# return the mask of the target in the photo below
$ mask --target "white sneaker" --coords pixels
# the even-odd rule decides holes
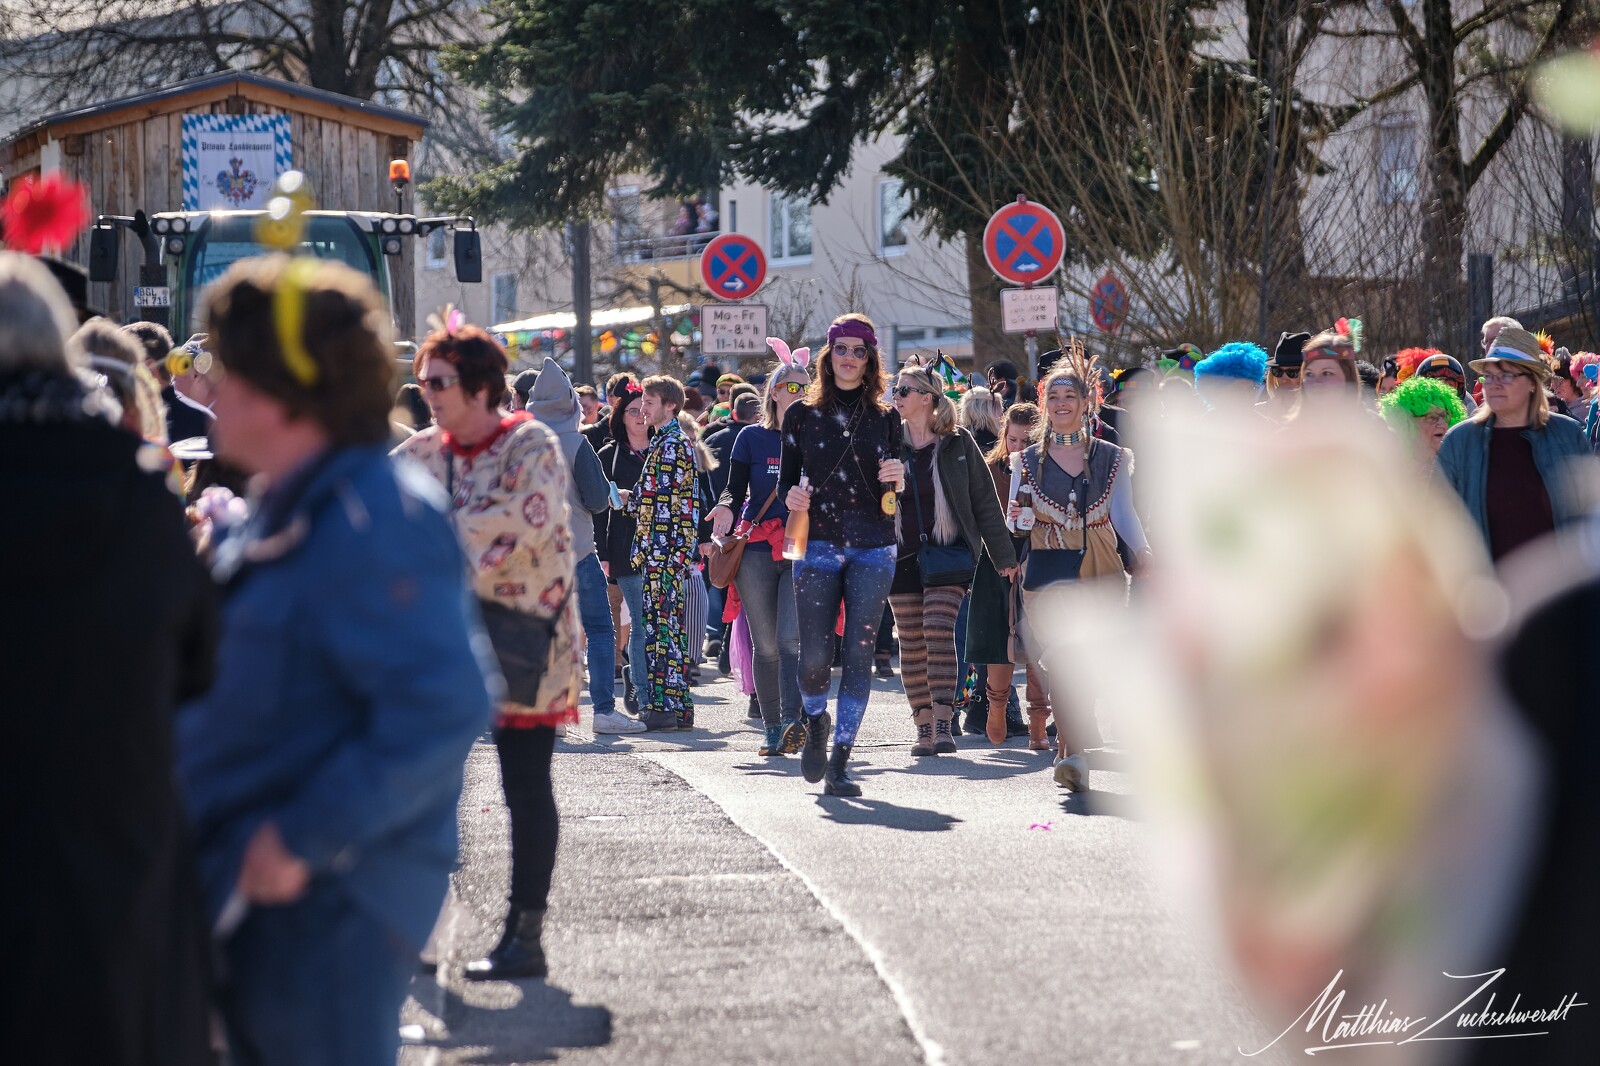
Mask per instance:
[[[593,728],[596,734],[630,734],[643,732],[646,728],[644,723],[616,712],[605,714],[594,715]]]
[[[1053,773],[1055,783],[1072,791],[1081,791],[1086,787],[1088,779],[1088,768],[1084,754],[1076,753],[1056,762]]]

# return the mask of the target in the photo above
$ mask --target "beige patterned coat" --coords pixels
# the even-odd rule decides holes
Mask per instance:
[[[570,476],[555,433],[525,413],[506,417],[499,434],[471,449],[462,449],[438,426],[422,431],[395,449],[394,455],[418,462],[452,494],[452,519],[473,570],[474,591],[480,597],[549,619],[560,610],[549,666],[539,689],[537,708],[504,701],[501,705],[500,725],[519,727],[576,723],[582,670],[575,579],[575,561],[568,521],[567,487]]]

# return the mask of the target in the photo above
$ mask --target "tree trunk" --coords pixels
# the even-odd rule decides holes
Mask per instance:
[[[1466,321],[1463,270],[1468,188],[1462,154],[1455,62],[1454,32],[1450,0],[1425,0],[1423,32],[1426,50],[1419,67],[1429,120],[1426,163],[1430,181],[1429,196],[1424,204],[1421,231],[1425,259],[1421,265],[1425,332],[1428,342],[1450,351],[1468,351],[1473,327]]]
[[[1561,140],[1561,170],[1562,192],[1561,218],[1565,259],[1563,266],[1563,295],[1575,298],[1583,318],[1586,337],[1593,338],[1600,329],[1600,308],[1597,304],[1596,273],[1600,252],[1597,248],[1594,224],[1594,167],[1589,139],[1566,135]]]

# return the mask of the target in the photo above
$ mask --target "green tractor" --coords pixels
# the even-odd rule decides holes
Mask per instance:
[[[120,234],[124,228],[138,236],[145,254],[133,303],[143,318],[164,323],[180,339],[195,332],[200,292],[236,261],[274,251],[257,240],[256,226],[267,212],[257,211],[188,211],[99,216],[91,232],[89,273],[92,281],[116,281]],[[481,240],[473,219],[466,216],[423,217],[378,212],[312,210],[304,213],[305,228],[294,254],[340,261],[369,277],[392,309],[393,285],[391,262],[400,256],[405,240],[424,239],[436,229],[452,230],[455,274],[459,282],[482,282]],[[407,328],[397,330],[398,336],[411,332]]]

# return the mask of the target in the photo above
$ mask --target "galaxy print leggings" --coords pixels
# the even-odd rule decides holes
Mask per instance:
[[[826,712],[831,679],[833,640],[841,599],[844,605],[843,668],[837,703],[834,742],[847,745],[854,744],[871,690],[873,659],[878,629],[894,574],[897,551],[895,544],[871,548],[840,547],[825,541],[812,541],[804,559],[795,562],[793,572],[794,595],[800,634],[800,686],[806,715],[814,717]]]

